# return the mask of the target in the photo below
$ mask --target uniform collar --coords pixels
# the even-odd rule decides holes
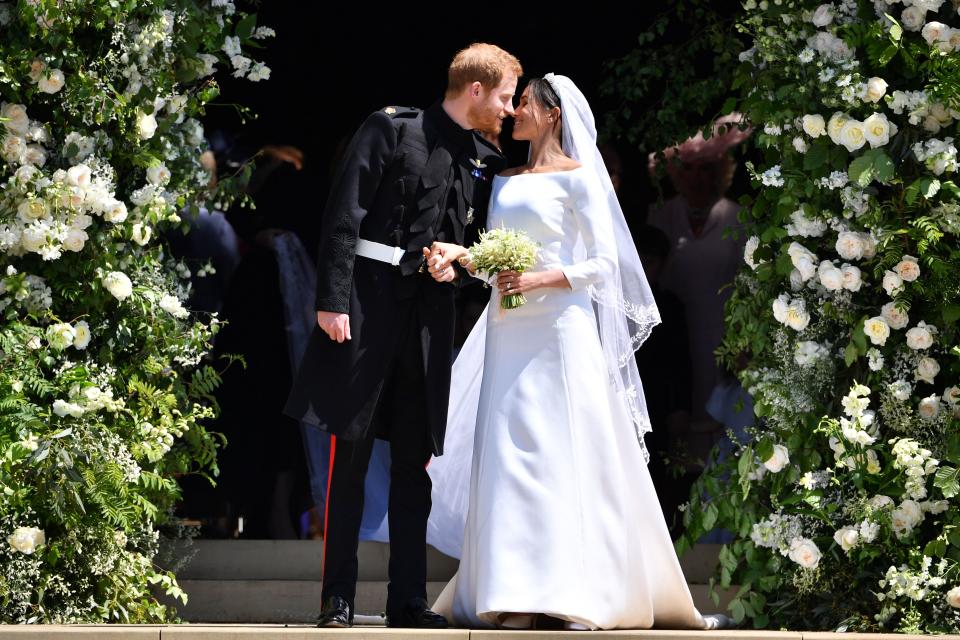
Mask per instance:
[[[459,147],[466,146],[473,146],[473,130],[464,128],[454,121],[446,112],[443,108],[441,101],[438,101],[425,110],[424,116],[432,124],[438,128],[442,137]]]

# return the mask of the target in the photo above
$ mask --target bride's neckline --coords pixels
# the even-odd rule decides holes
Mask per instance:
[[[504,176],[504,175],[497,174],[493,177],[498,178],[506,179],[519,176],[530,175],[551,175],[565,173],[569,173],[584,168],[585,164],[571,169],[551,171],[539,172],[526,172],[513,174]]]

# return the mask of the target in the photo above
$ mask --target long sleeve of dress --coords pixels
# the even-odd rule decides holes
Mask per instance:
[[[618,252],[606,194],[599,181],[592,171],[577,171],[571,177],[571,208],[576,220],[586,253],[586,258],[570,265],[565,265],[561,268],[572,289],[577,290],[598,282],[614,273],[616,268]]]
[[[325,209],[318,258],[315,309],[348,314],[357,239],[361,223],[374,200],[384,171],[392,160],[397,143],[396,134],[391,118],[384,113],[378,111],[369,116],[356,133],[350,143],[332,185]]]

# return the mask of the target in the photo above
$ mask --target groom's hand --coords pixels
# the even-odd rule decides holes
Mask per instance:
[[[351,340],[350,327],[348,314],[324,311],[317,311],[317,319],[318,325],[331,339],[340,343]]]
[[[459,274],[451,265],[452,258],[444,255],[443,251],[435,249],[433,250],[425,247],[422,250],[428,266],[428,270],[434,279],[438,282],[451,282],[457,279]],[[434,243],[435,247],[440,243]]]

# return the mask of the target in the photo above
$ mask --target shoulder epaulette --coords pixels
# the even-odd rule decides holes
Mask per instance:
[[[382,109],[383,112],[392,118],[412,118],[417,116],[421,110],[415,107],[393,106],[388,106]]]

